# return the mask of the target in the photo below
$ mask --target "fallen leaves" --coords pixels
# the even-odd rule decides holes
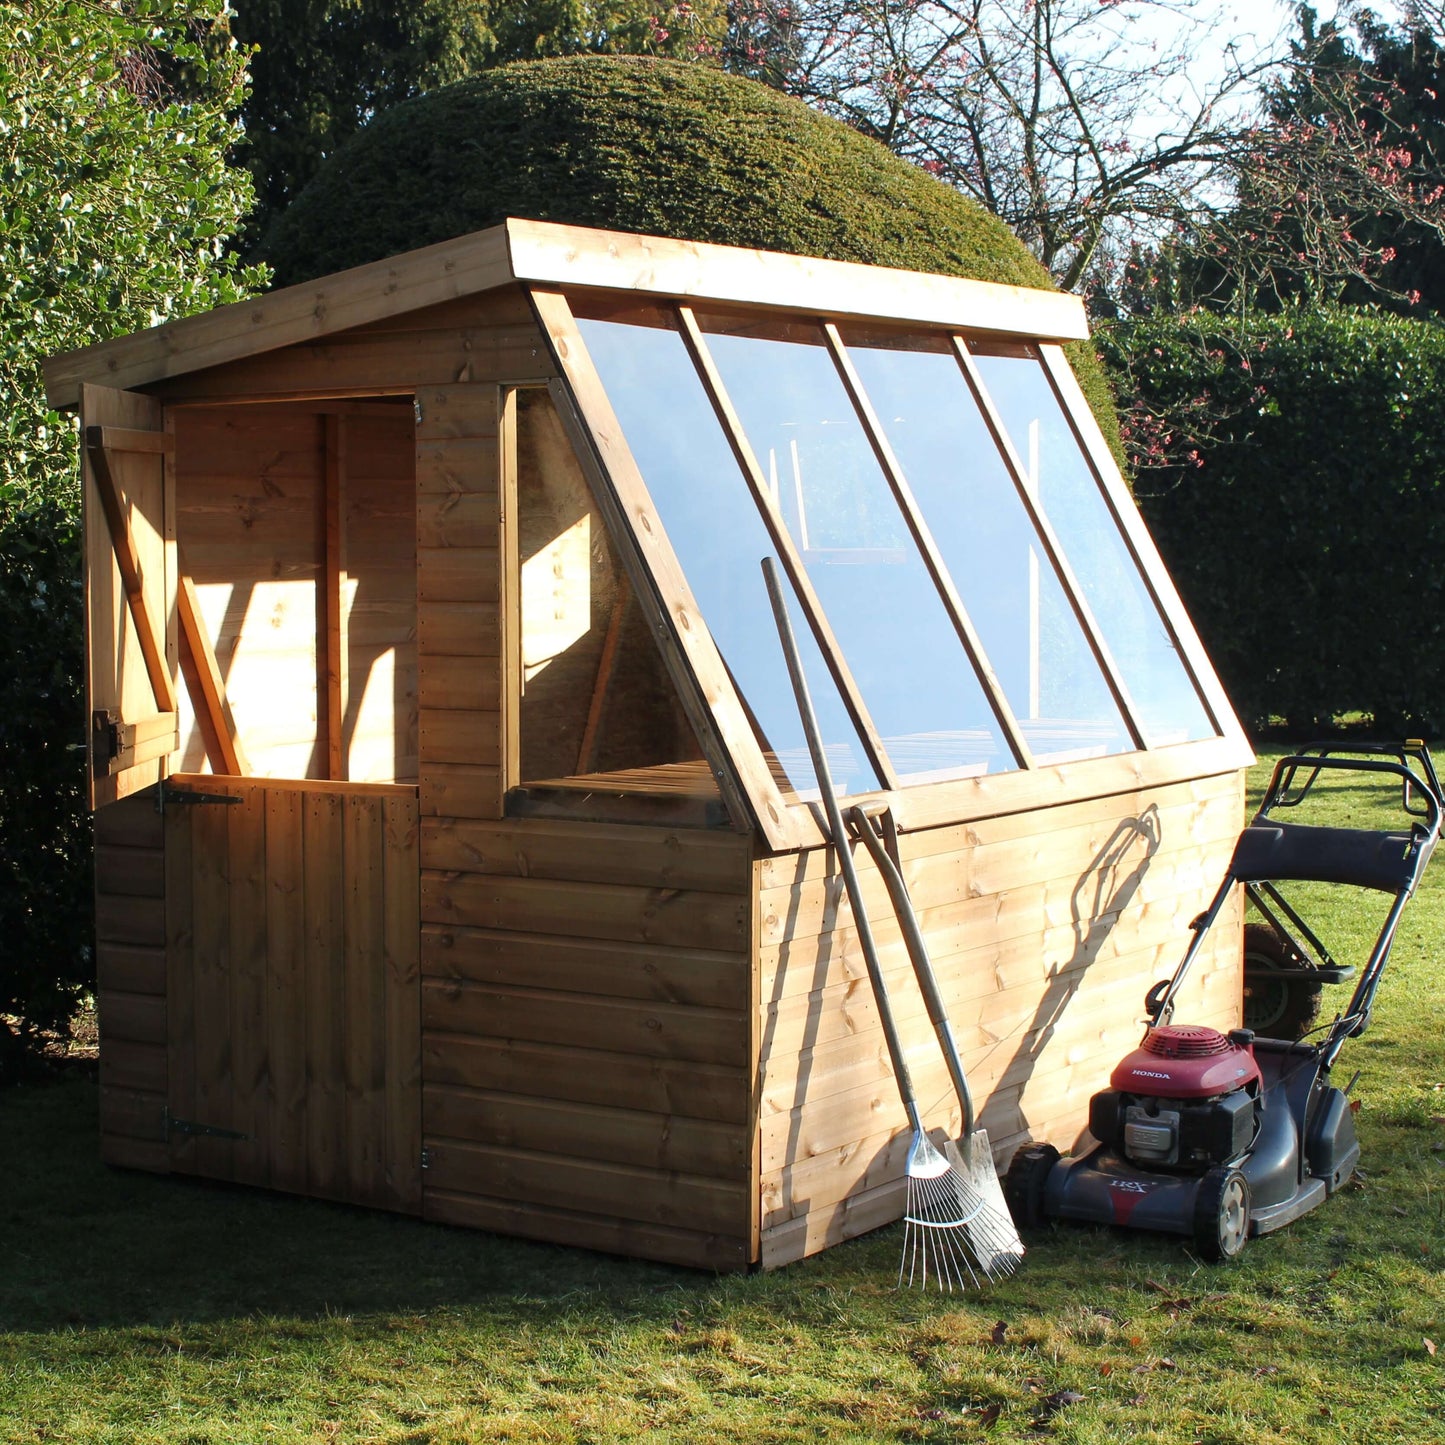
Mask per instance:
[[[1427,1337],[1423,1341],[1424,1347],[1428,1355],[1432,1358],[1436,1356],[1437,1348],[1435,1342]]]

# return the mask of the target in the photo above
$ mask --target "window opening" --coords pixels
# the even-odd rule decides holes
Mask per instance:
[[[215,657],[215,681],[251,773],[260,777],[384,783],[414,782],[418,771],[415,431],[410,398],[174,406],[176,534],[197,626]],[[180,771],[203,771],[210,755],[205,724],[185,690],[181,700]]]
[[[759,567],[761,557],[777,552],[671,314],[655,308],[641,318],[632,307],[617,320],[604,305],[575,300],[578,326],[659,517],[711,635],[754,724],[757,742],[781,787],[805,795],[817,787]],[[882,783],[869,763],[837,684],[810,630],[800,628],[799,643],[835,782],[848,793],[872,791]]]
[[[1061,544],[1127,688],[1135,713],[1151,746],[1213,738],[1217,733],[1171,633],[1126,541],[1040,360],[1029,355],[974,355],[977,370],[1050,523]]]
[[[718,790],[604,524],[549,393],[526,388],[516,394],[516,532],[520,578],[520,667],[519,736],[520,780],[525,786],[560,785],[582,778],[606,778],[620,790],[701,792],[714,797]]]

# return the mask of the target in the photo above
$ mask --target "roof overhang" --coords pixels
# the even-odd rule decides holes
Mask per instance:
[[[1074,295],[859,264],[510,218],[501,225],[50,358],[44,366],[48,402],[56,408],[76,407],[83,382],[128,390],[513,284],[590,288],[785,309],[831,319],[883,319],[950,327],[984,335],[1064,342],[1088,335],[1084,307]]]

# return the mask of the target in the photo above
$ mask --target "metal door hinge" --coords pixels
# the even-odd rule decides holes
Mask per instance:
[[[423,1149],[420,1156],[420,1166],[422,1170],[428,1170],[431,1166],[431,1155],[429,1150]]]
[[[156,811],[163,814],[168,805],[198,806],[207,804],[224,805],[238,805],[244,800],[238,795],[203,792],[187,788],[178,788],[163,782],[157,791],[156,802]]]
[[[173,1135],[213,1138],[235,1141],[249,1141],[251,1136],[239,1131],[217,1126],[176,1118],[167,1112],[165,1118],[166,1134],[168,1138]]]

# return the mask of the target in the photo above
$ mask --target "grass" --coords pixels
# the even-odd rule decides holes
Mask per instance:
[[[942,1298],[892,1290],[900,1237],[891,1229],[774,1274],[721,1278],[529,1244],[247,1190],[109,1171],[96,1162],[94,1083],[82,1078],[0,1096],[0,1440],[90,1442],[406,1442],[839,1441],[1286,1442],[1437,1442],[1445,1438],[1445,1342],[1445,1017],[1438,998],[1436,950],[1445,932],[1445,872],[1438,861],[1406,915],[1372,1030],[1341,1056],[1341,1079],[1359,1067],[1364,1177],[1283,1233],[1251,1243],[1236,1266],[1203,1266],[1179,1240],[1059,1226],[1035,1238],[1019,1276],[984,1293]],[[1337,895],[1322,932],[1349,959],[1373,940],[1381,909]],[[1360,824],[1367,816],[1360,791],[1334,789],[1326,817]]]

